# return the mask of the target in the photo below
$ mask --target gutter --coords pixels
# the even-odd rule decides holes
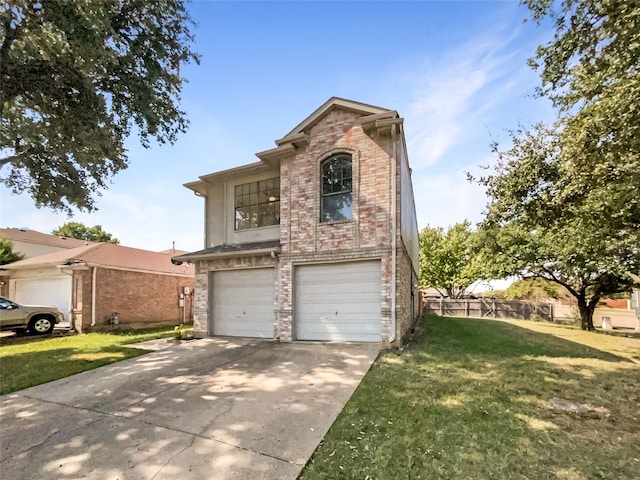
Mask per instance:
[[[392,149],[391,169],[392,191],[391,205],[392,237],[392,261],[391,308],[391,323],[392,331],[388,341],[391,343],[396,340],[396,306],[397,262],[397,181],[396,177],[397,163],[397,143],[396,139],[397,131],[397,126],[394,122],[391,127]]]
[[[280,253],[278,249],[270,248],[263,248],[261,249],[246,250],[225,252],[199,254],[188,254],[172,257],[172,261],[176,261],[193,263],[194,260],[203,260],[219,258],[248,256],[268,254],[271,255],[277,255]]]

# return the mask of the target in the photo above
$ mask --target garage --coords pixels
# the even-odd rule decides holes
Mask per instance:
[[[364,261],[327,264],[297,266],[295,270],[295,305],[296,339],[302,340],[379,342],[381,338],[381,261]]]
[[[260,268],[211,272],[210,277],[211,306],[209,310],[212,314],[212,327],[209,333],[219,336],[231,336],[265,338],[273,338],[275,318],[274,308],[275,294],[275,268]]]
[[[60,276],[37,278],[19,278],[11,280],[11,298],[18,303],[33,305],[52,305],[57,307],[64,315],[68,322],[71,308],[71,277],[67,275]]]

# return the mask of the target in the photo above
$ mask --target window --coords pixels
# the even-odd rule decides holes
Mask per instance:
[[[352,158],[350,154],[340,153],[330,157],[321,163],[321,175],[322,179],[321,192],[321,222],[346,220],[352,218]]]
[[[280,178],[272,178],[270,179],[253,182],[235,186],[235,229],[238,230],[279,225],[280,221]]]

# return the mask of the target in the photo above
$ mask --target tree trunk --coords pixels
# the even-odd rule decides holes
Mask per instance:
[[[587,302],[585,298],[578,298],[578,307],[580,315],[581,324],[580,325],[582,330],[595,331],[595,328],[593,324],[593,315],[597,304],[597,300],[595,301]]]

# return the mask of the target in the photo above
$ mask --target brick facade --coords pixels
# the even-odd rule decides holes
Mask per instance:
[[[383,345],[400,344],[404,336],[410,329],[417,314],[417,294],[412,296],[417,275],[401,237],[399,156],[405,151],[403,134],[393,137],[390,129],[366,128],[362,125],[363,113],[348,109],[334,108],[318,118],[305,132],[307,139],[280,156],[280,247],[277,260],[270,256],[229,258],[196,261],[196,285],[194,330],[203,337],[208,332],[209,311],[208,284],[209,272],[217,269],[244,268],[251,266],[276,266],[278,271],[275,304],[278,340],[287,342],[295,340],[295,268],[299,265],[353,261],[371,259],[381,261],[381,341]],[[352,159],[352,219],[334,222],[320,222],[321,184],[321,163],[335,153],[349,153]],[[396,251],[395,280],[393,276],[393,231],[396,235]],[[396,298],[395,312],[392,311],[394,286]],[[393,190],[396,194],[394,212]],[[395,332],[392,326],[395,316]]]
[[[192,306],[194,286],[194,279],[190,276],[140,272],[98,267],[95,276],[95,325],[91,327],[92,317],[92,305],[93,267],[80,270],[74,270],[72,281],[72,315],[75,329],[82,333],[111,330],[115,328],[136,328],[144,326],[164,325],[172,323],[180,324],[183,320],[190,321],[192,314]],[[183,298],[184,312],[180,302],[180,293],[184,293],[184,287],[188,287],[191,293]],[[109,318],[117,312],[118,324],[114,324]]]

